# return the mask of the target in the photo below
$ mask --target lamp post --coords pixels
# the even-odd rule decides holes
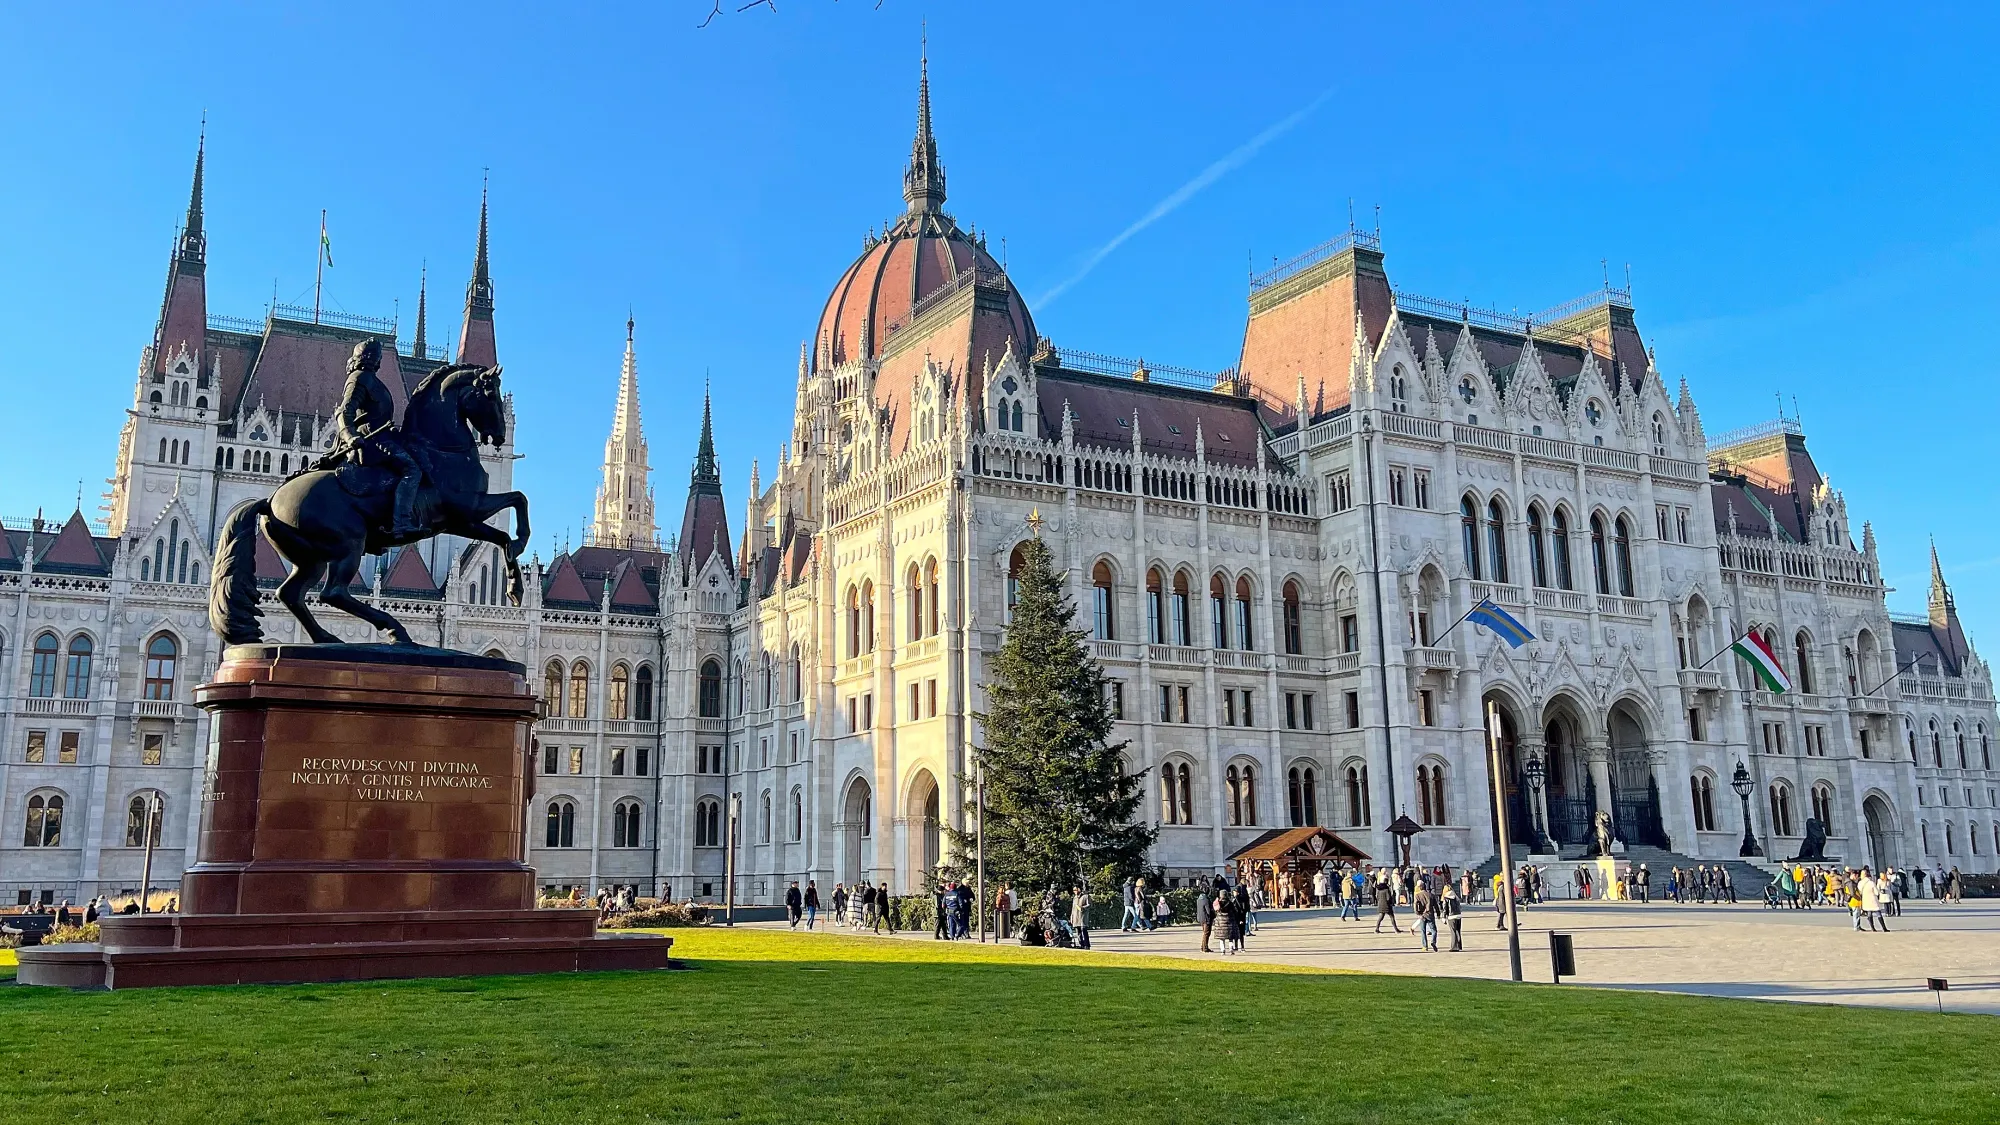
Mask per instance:
[[[1543,758],[1539,755],[1529,757],[1523,769],[1530,789],[1530,804],[1531,832],[1535,841],[1535,851],[1545,854],[1551,851],[1540,811],[1541,793],[1545,778],[1546,768]]]
[[[1761,857],[1763,852],[1753,832],[1749,799],[1754,784],[1744,763],[1740,758],[1730,783],[1731,787],[1742,801],[1744,834],[1739,851],[1739,857]]]
[[[725,854],[725,902],[724,911],[725,925],[733,927],[736,895],[736,858],[737,834],[739,826],[741,793],[730,795],[727,819],[727,846]]]
[[[142,886],[139,897],[140,913],[147,914],[155,845],[162,815],[163,796],[157,791],[149,791],[145,799],[142,829],[145,848],[142,872]]]
[[[1489,700],[1485,707],[1489,776],[1492,789],[1502,882],[1500,889],[1507,923],[1511,981],[1519,982],[1523,980],[1518,925],[1518,912],[1514,892],[1514,871],[1500,751],[1502,731],[1501,718],[1496,704]]]

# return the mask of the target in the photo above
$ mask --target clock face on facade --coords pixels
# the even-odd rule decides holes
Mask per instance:
[[[1324,854],[1328,846],[1324,837],[1315,834],[1308,843],[1308,850],[1315,855]]]

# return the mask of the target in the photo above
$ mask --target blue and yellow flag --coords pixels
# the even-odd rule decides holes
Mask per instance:
[[[1481,599],[1467,615],[1467,619],[1488,628],[1512,647],[1518,648],[1522,644],[1534,638],[1534,634],[1521,622],[1487,599]]]

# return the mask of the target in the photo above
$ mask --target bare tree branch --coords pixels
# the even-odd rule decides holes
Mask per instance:
[[[722,8],[720,0],[715,0],[713,9],[701,24],[697,25],[697,29],[705,29],[714,18],[722,13]]]

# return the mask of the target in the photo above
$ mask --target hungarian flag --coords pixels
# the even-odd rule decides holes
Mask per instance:
[[[1793,685],[1777,658],[1764,639],[1753,631],[1738,639],[1730,648],[1749,663],[1765,688],[1776,694],[1788,692]]]
[[[322,226],[320,234],[320,246],[325,266],[331,268],[334,264],[331,255],[330,241],[327,228],[325,212],[323,210],[322,221]]]

